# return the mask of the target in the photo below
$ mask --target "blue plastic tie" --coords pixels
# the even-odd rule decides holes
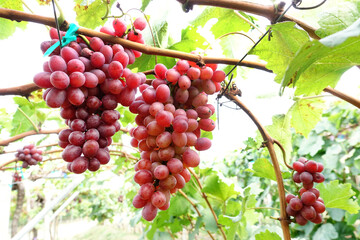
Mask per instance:
[[[69,28],[66,33],[66,34],[61,40],[61,47],[63,47],[69,44],[70,42],[75,41],[76,41],[77,37],[77,33],[76,32],[79,28],[76,24],[72,23],[69,26]],[[60,47],[60,40],[54,44],[49,48],[47,50],[44,54],[45,57],[50,55],[59,45]]]

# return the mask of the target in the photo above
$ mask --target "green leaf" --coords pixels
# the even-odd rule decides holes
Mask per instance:
[[[275,81],[280,83],[283,77],[287,67],[301,46],[309,40],[309,38],[306,32],[295,27],[295,22],[283,22],[271,26],[272,36],[270,41],[263,39],[255,49],[251,53],[259,56],[263,60],[267,61],[266,67],[271,70],[276,74]]]
[[[245,32],[249,31],[251,27],[249,24],[239,17],[236,14],[233,10],[228,9],[211,7],[207,7],[192,23],[193,25],[198,26],[204,26],[209,20],[213,19],[217,19],[217,22],[210,28],[216,39],[217,38],[226,33],[238,31],[245,31]]]
[[[16,30],[16,28],[19,28],[23,30],[26,28],[27,22],[23,21],[22,22],[12,21],[4,18],[0,18],[0,39],[6,39],[12,35]],[[14,10],[23,11],[23,4],[21,0],[3,0],[1,1],[0,2],[0,7]]]
[[[355,195],[355,193],[351,188],[351,184],[349,183],[343,184],[339,184],[339,180],[335,180],[326,184],[322,183],[317,185],[317,188],[320,192],[320,194],[327,208],[336,208],[343,209],[347,211],[352,214],[357,214],[360,209],[360,207],[357,202],[350,198]]]
[[[140,9],[141,11],[145,11],[146,8],[152,0],[142,0],[142,5]]]
[[[240,193],[234,190],[235,185],[233,184],[229,185],[220,179],[216,174],[209,175],[211,176],[206,177],[203,189],[202,191],[211,195],[223,201],[225,201],[231,197]]]
[[[217,224],[211,211],[207,208],[206,210],[205,208],[203,215],[204,213],[204,220],[203,218],[205,225],[205,229],[210,231],[215,232],[218,230]]]
[[[276,177],[274,169],[272,165],[269,161],[268,159],[262,158],[258,158],[253,165],[254,175],[254,176],[266,178],[276,181]]]
[[[5,111],[7,110],[3,108],[1,109],[0,110],[0,116],[1,114],[0,123],[0,134],[2,130],[5,129],[9,132],[13,129],[11,122],[13,118],[13,116],[12,116]]]
[[[281,240],[281,238],[278,234],[274,232],[270,232],[269,230],[264,231],[266,232],[262,232],[255,235],[255,240]]]
[[[338,143],[334,143],[326,149],[326,153],[321,157],[323,159],[325,168],[333,169],[337,169],[342,170],[342,167],[340,161],[341,157],[345,154],[343,149],[342,145]]]
[[[282,145],[287,153],[292,151],[291,139],[290,122],[290,118],[282,114],[281,115],[277,115],[273,116],[272,120],[273,124],[269,126],[264,127],[268,131],[269,135],[278,140]],[[282,156],[282,153],[278,147],[276,145],[275,149],[278,156]],[[263,140],[260,134],[261,133],[258,133],[257,138],[257,142],[263,142]],[[289,153],[287,157],[289,158]]]
[[[207,43],[205,38],[200,35],[197,31],[197,29],[191,26],[186,27],[188,28],[182,30],[181,35],[181,41],[175,43],[169,47],[169,49],[176,50],[180,50],[184,52],[190,52],[196,50],[197,48],[204,49],[208,47],[208,43]]]
[[[155,56],[153,55],[142,54],[142,56],[136,59],[136,61],[132,64],[128,66],[133,72],[140,72],[152,69],[154,69],[155,63]],[[157,58],[158,62],[163,64],[169,68],[173,67],[174,66],[176,62],[174,58],[159,56],[157,56]]]
[[[320,121],[322,114],[323,110],[325,107],[324,101],[318,98],[314,99],[301,99],[295,102],[293,106],[289,110],[288,114],[290,114],[291,118],[291,125],[296,131],[296,132],[301,134],[307,137],[310,132],[316,125]]]
[[[338,238],[338,234],[334,226],[330,223],[325,223],[320,226],[320,228],[318,228],[313,237],[313,240],[327,240],[336,239]]]
[[[305,155],[309,154],[312,156],[314,156],[318,151],[322,149],[322,147],[325,143],[321,135],[316,134],[315,132],[311,132],[308,137],[308,139],[303,139],[305,140],[301,141],[298,152],[299,155]]]
[[[358,8],[358,4],[347,2],[342,2],[340,7],[335,7],[326,12],[321,13],[318,23],[321,27],[314,32],[321,38],[323,38],[327,36],[335,33],[346,28],[356,21],[356,20],[360,18],[360,13]]]
[[[171,198],[170,206],[168,210],[170,215],[173,216],[180,216],[185,214],[188,213],[189,209],[191,206],[189,202],[183,197],[180,195],[179,195],[175,197],[177,198]]]
[[[107,4],[102,0],[94,0],[90,1],[80,0],[74,0],[75,4],[74,11],[75,11],[77,16],[76,17],[77,22],[83,27],[93,29],[99,26],[100,26],[104,25],[107,20],[108,19],[102,20],[101,18],[105,16],[107,9]],[[109,5],[109,9],[111,9],[111,7],[115,1],[116,0],[111,0]]]
[[[295,93],[296,95],[300,95],[304,94],[308,95],[315,94],[319,94],[326,86],[335,87],[341,76],[345,71],[352,67],[360,64],[360,48],[358,46],[360,42],[360,19],[351,26],[344,30],[329,36],[319,41],[314,40],[303,45],[303,47],[299,50],[287,69],[281,84],[282,86],[280,91],[283,92],[283,89],[290,84],[297,87]]]

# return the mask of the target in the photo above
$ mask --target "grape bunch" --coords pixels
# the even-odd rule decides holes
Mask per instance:
[[[109,45],[97,37],[88,38],[89,46],[79,39],[62,48],[57,48],[51,54],[49,60],[44,63],[42,72],[35,75],[34,80],[35,84],[44,89],[43,98],[48,106],[52,108],[60,108],[60,114],[70,128],[60,131],[59,136],[59,146],[63,148],[62,157],[68,164],[68,170],[78,174],[85,172],[86,170],[97,171],[101,164],[106,164],[111,160],[108,147],[112,142],[111,137],[122,128],[119,122],[120,114],[116,109],[119,103],[124,106],[129,106],[134,100],[138,85],[146,82],[146,76],[142,73],[133,73],[126,67],[134,62],[136,57],[141,56],[140,52],[125,48],[118,44]],[[127,31],[127,26],[121,19],[115,19],[113,23],[114,30],[102,27],[101,31],[107,33],[134,41],[144,43],[141,32],[145,27],[144,20],[138,19],[134,21],[134,30]],[[41,44],[41,49],[44,53],[50,46],[58,41],[57,29],[51,28],[50,33],[51,41],[46,41]],[[66,34],[61,31],[61,35]]]
[[[188,167],[197,167],[200,162],[200,158],[196,150],[201,151],[209,149],[212,142],[207,138],[201,138],[201,131],[213,131],[216,123],[210,118],[215,112],[214,106],[208,103],[208,94],[213,94],[221,89],[220,83],[225,79],[225,72],[216,69],[217,65],[199,67],[190,62],[180,59],[172,69],[168,69],[162,64],[157,64],[154,69],[156,79],[152,80],[152,85],[138,83],[141,94],[129,107],[130,112],[137,114],[135,121],[138,126],[130,130],[131,140],[131,146],[139,148],[142,157],[135,165],[134,181],[140,185],[139,193],[133,199],[134,208],[143,208],[142,215],[145,220],[150,221],[156,217],[158,209],[165,210],[169,208],[170,202],[170,194],[184,187],[191,177]]]
[[[290,194],[286,196],[286,200],[288,204],[286,208],[286,211],[289,216],[294,216],[296,222],[300,225],[305,225],[309,221],[318,224],[322,222],[322,218],[321,213],[325,212],[325,208],[324,201],[319,197],[320,193],[317,189],[313,187],[314,183],[320,183],[324,181],[324,176],[320,173],[324,170],[323,164],[316,162],[312,160],[308,160],[304,157],[300,157],[297,161],[293,163],[293,168],[295,171],[293,178],[294,182],[298,183],[302,183],[303,187],[300,189],[299,193],[300,197]]]
[[[25,146],[24,145],[23,149],[18,149],[16,154],[15,155],[15,156],[18,160],[23,161],[22,166],[23,168],[27,168],[30,165],[37,165],[38,162],[42,161],[42,150],[37,149],[34,144],[30,144]]]
[[[19,182],[23,179],[22,178],[17,171],[15,173],[14,171],[13,178],[13,182]]]

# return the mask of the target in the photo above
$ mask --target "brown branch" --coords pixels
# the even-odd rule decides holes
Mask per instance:
[[[339,91],[334,89],[330,87],[327,87],[322,91],[327,92],[345,101],[350,103],[358,108],[360,108],[360,101],[357,99]]]
[[[133,49],[149,55],[155,55],[164,56],[182,59],[197,62],[201,60],[207,63],[218,63],[232,65],[238,64],[239,60],[231,58],[221,58],[202,56],[194,54],[178,51],[153,47],[146,45],[134,42],[128,40],[92,30],[80,27],[76,33],[81,34],[91,37],[98,37],[108,42],[122,45],[126,48]],[[47,25],[55,28],[55,22],[53,18],[46,17],[23,12],[4,8],[0,8],[0,17],[12,20],[19,21],[27,21]],[[265,64],[257,62],[243,60],[239,65],[254,68],[260,69],[265,71],[269,71],[265,66]],[[65,22],[60,28],[65,31],[69,28],[69,24]]]
[[[249,2],[236,0],[180,0],[176,0],[183,4],[187,2],[186,4],[190,7],[194,5],[204,5],[225,8],[242,11],[253,14],[265,17],[272,22],[278,17],[281,12],[277,12],[274,6],[270,5],[266,5]],[[315,33],[316,29],[304,22],[289,15],[285,14],[281,21],[290,21],[294,22],[301,27],[306,31],[307,31],[310,36],[315,39],[320,39]]]
[[[238,106],[247,114],[257,127],[260,133],[269,152],[273,166],[275,171],[278,190],[280,202],[280,218],[283,221],[280,221],[283,233],[284,239],[287,240],[291,240],[289,226],[288,217],[286,211],[285,189],[279,165],[275,151],[273,143],[274,141],[263,126],[262,126],[258,120],[253,114],[240,100],[237,96],[233,95],[227,91],[223,94],[230,100],[234,102]]]
[[[209,208],[211,212],[218,227],[222,234],[224,239],[226,240],[227,238],[225,233],[222,227],[218,222],[218,219],[216,214],[213,209],[212,205],[210,203],[206,194],[202,191],[203,187],[198,176],[197,175],[191,168],[187,168],[189,171],[194,177],[195,178],[198,185],[201,191],[201,194]]]
[[[18,95],[26,97],[29,97],[31,93],[32,92],[36,90],[41,89],[33,83],[28,84],[19,86],[18,86],[7,88],[1,88],[0,91],[0,95]]]
[[[60,129],[45,130],[41,130],[37,133],[35,130],[33,130],[26,132],[20,134],[9,138],[4,140],[0,140],[0,146],[5,146],[9,145],[9,143],[13,142],[28,136],[40,134],[57,134],[62,130],[67,128],[58,128]]]
[[[2,168],[7,165],[17,161],[19,161],[19,159],[15,158],[16,159],[9,160],[5,162],[0,164],[0,170],[4,170]]]

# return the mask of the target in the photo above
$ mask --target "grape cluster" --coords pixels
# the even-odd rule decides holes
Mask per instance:
[[[208,94],[213,94],[221,89],[220,83],[225,79],[225,72],[216,69],[217,65],[205,66],[201,68],[184,60],[179,60],[172,69],[168,69],[162,64],[157,64],[154,69],[156,77],[152,82],[152,86],[138,83],[141,94],[129,107],[130,112],[137,114],[135,121],[138,126],[129,132],[132,137],[131,146],[139,148],[142,157],[135,165],[134,181],[141,186],[138,193],[133,200],[134,208],[143,208],[142,215],[145,220],[150,221],[156,217],[158,209],[165,210],[169,208],[170,194],[184,187],[191,177],[188,167],[197,167],[201,161],[198,154],[192,147],[199,151],[208,150],[211,146],[211,141],[207,138],[201,138],[201,131],[213,131],[216,123],[210,118],[215,112],[214,106],[208,103]]]
[[[55,49],[50,58],[43,66],[44,72],[39,73],[34,76],[34,81],[40,88],[46,88],[43,94],[43,98],[48,106],[52,108],[60,108],[60,114],[70,128],[60,131],[59,136],[59,146],[63,148],[62,157],[68,164],[68,170],[77,174],[85,172],[86,170],[95,171],[99,169],[101,164],[106,164],[111,160],[108,147],[112,142],[111,138],[121,127],[119,121],[120,115],[116,108],[119,103],[128,107],[134,100],[138,85],[146,82],[146,76],[142,73],[132,73],[126,66],[135,62],[135,57],[139,57],[141,53],[133,50],[124,48],[118,44],[111,45],[103,42],[99,37],[88,38],[89,46],[79,39],[64,47]],[[102,32],[129,39],[129,40],[144,43],[141,32],[145,27],[144,20],[138,19],[134,22],[134,30],[127,31],[127,26],[121,19],[115,19],[113,23],[114,29],[102,28]],[[56,29],[52,28],[50,32],[51,41],[46,41],[41,44],[41,49],[43,53],[53,44],[58,41],[58,35]]]
[[[15,173],[14,171],[13,178],[13,182],[19,182],[23,179],[22,178],[17,171]]]
[[[299,192],[300,198],[292,194],[286,195],[286,200],[288,204],[286,208],[286,211],[289,216],[294,216],[297,223],[301,225],[305,225],[309,221],[318,224],[322,222],[322,218],[321,213],[325,212],[325,208],[324,201],[320,197],[320,192],[315,188],[313,188],[314,183],[320,183],[324,181],[324,177],[321,173],[324,169],[323,165],[312,160],[307,160],[306,158],[300,157],[297,161],[293,163],[293,168],[295,171],[293,178],[294,182],[298,183],[302,183],[303,185]]]
[[[18,160],[23,161],[22,166],[23,168],[27,168],[30,165],[37,165],[38,162],[42,161],[42,150],[37,149],[34,144],[30,144],[25,146],[24,145],[23,149],[18,149],[16,154],[15,155],[15,156]]]

